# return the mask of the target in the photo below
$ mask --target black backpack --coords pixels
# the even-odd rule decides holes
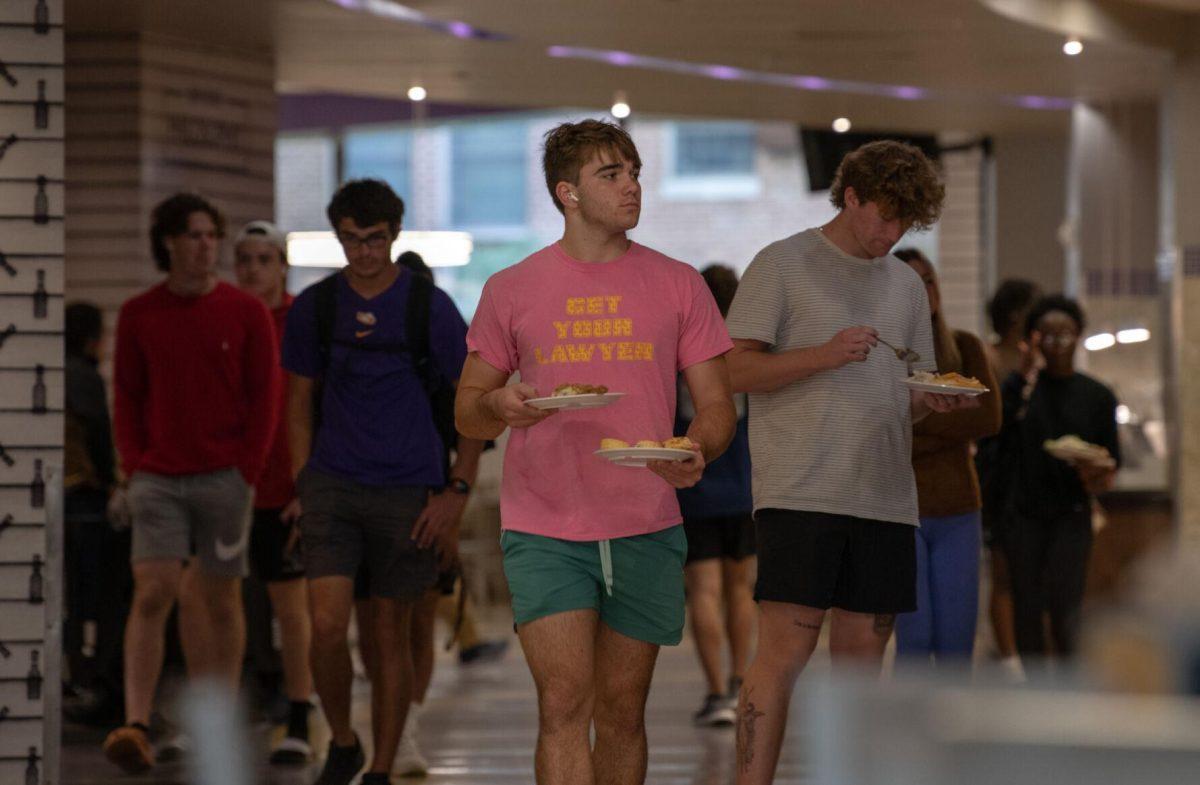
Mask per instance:
[[[406,304],[405,342],[369,345],[334,340],[334,328],[336,323],[338,279],[342,276],[340,271],[326,277],[314,285],[316,323],[322,371],[314,387],[314,438],[320,421],[320,413],[324,376],[329,367],[334,343],[361,351],[375,351],[390,354],[408,353],[416,374],[430,401],[433,423],[443,445],[443,467],[448,475],[451,451],[457,446],[457,433],[454,422],[454,388],[441,377],[433,366],[430,341],[431,300],[434,288],[433,282],[423,276],[410,273],[410,288]]]

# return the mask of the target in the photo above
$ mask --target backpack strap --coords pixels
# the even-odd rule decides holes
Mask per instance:
[[[415,372],[427,394],[433,394],[440,385],[432,362],[430,344],[431,331],[430,326],[432,297],[434,284],[424,276],[410,273],[410,288],[406,310],[406,321],[405,340]]]
[[[337,307],[336,301],[338,282],[340,271],[327,276],[314,285],[315,305],[316,331],[321,362],[322,375],[329,365],[332,349]]]

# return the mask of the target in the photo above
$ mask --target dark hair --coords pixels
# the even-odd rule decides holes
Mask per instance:
[[[343,219],[349,218],[361,229],[386,221],[393,236],[399,233],[404,211],[404,203],[388,184],[381,180],[368,178],[347,181],[335,193],[326,209],[327,216],[335,232]]]
[[[101,338],[103,331],[103,318],[101,310],[93,303],[78,301],[67,304],[64,313],[64,335],[65,353],[69,356],[83,356],[88,344]]]
[[[396,264],[406,268],[415,274],[433,281],[434,277],[431,269],[425,262],[421,255],[413,251],[409,250],[401,253],[396,260]]]
[[[209,215],[215,225],[217,237],[224,237],[225,229],[225,219],[219,210],[204,198],[196,194],[183,192],[172,196],[159,203],[152,212],[150,235],[151,250],[158,270],[170,271],[170,256],[164,239],[186,233],[190,216],[198,212],[203,212]]]
[[[701,273],[712,294],[722,316],[726,317],[737,290],[739,281],[736,272],[730,267],[724,264],[714,263],[704,268]]]
[[[1001,337],[1014,326],[1022,326],[1020,319],[1040,294],[1038,286],[1031,281],[1024,279],[1006,279],[1000,283],[987,305],[987,310],[993,331]]]
[[[562,123],[545,134],[543,148],[543,170],[548,190],[559,213],[565,211],[556,193],[557,184],[564,181],[578,185],[580,169],[599,151],[613,153],[631,162],[636,167],[641,168],[641,160],[635,145],[628,132],[616,124],[592,119],[588,119],[575,123]]]
[[[1046,314],[1056,311],[1061,311],[1071,318],[1076,324],[1078,330],[1081,334],[1087,325],[1083,310],[1078,302],[1061,294],[1055,294],[1043,297],[1034,304],[1026,316],[1025,327],[1025,333],[1027,337],[1036,329],[1039,322]]]
[[[931,318],[937,368],[940,373],[959,372],[963,369],[962,355],[957,343],[954,332],[949,326],[944,314],[944,309],[940,309],[937,313],[931,313]],[[925,266],[933,277],[934,287],[940,298],[940,287],[937,271],[932,262],[918,249],[909,247],[895,251],[892,254],[910,266],[915,262]]]
[[[920,149],[910,144],[886,140],[868,143],[847,154],[840,163],[831,188],[830,201],[840,210],[845,208],[845,189],[852,186],[860,203],[875,202],[886,220],[898,219],[918,229],[927,229],[936,222],[941,212],[945,191],[934,165]]]

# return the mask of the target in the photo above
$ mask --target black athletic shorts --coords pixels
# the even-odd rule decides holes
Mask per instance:
[[[254,509],[250,538],[250,564],[254,575],[262,581],[273,582],[296,579],[305,576],[301,554],[301,543],[297,542],[291,553],[285,555],[284,551],[294,524],[284,523],[280,518],[281,508]]]
[[[796,604],[823,609],[834,607],[853,612],[881,614],[895,614],[916,611],[916,573],[915,526],[825,513],[764,508],[755,514],[759,568],[754,599]]]
[[[685,519],[683,523],[688,545],[687,564],[699,561],[719,558],[735,560],[739,560],[755,554],[755,534],[753,517],[748,514],[695,519]]]

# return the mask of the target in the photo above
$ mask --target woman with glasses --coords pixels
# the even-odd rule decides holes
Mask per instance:
[[[1039,299],[1026,318],[1027,350],[1023,371],[1011,374],[1003,384],[1005,454],[1015,468],[1009,523],[1003,536],[1011,570],[1017,647],[1028,669],[1033,659],[1052,653],[1068,659],[1077,649],[1082,603],[1092,540],[1091,497],[1111,489],[1120,460],[1115,411],[1118,400],[1105,385],[1075,369],[1075,353],[1086,319],[1077,302],[1059,294]],[[1045,448],[1046,441],[1073,435],[1108,452],[1107,458],[1067,461],[1054,457]]]

